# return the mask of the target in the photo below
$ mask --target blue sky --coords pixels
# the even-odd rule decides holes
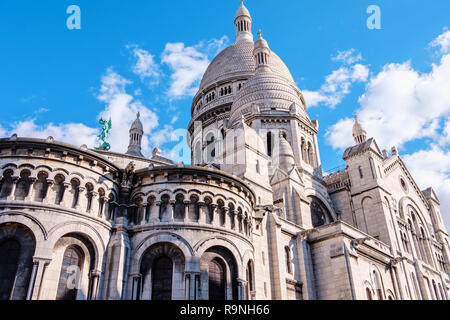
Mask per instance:
[[[2,112],[0,123],[0,136],[11,135],[45,137],[52,135],[57,139],[78,145],[85,144],[94,148],[99,128],[98,121],[100,116],[113,118],[112,146],[114,151],[124,152],[128,141],[128,127],[138,110],[142,112],[145,126],[144,153],[149,156],[154,146],[160,146],[167,155],[180,139],[190,119],[191,100],[205,67],[219,51],[234,42],[234,17],[240,1],[199,0],[195,1],[118,0],[26,1],[2,0],[0,4],[0,85]],[[395,144],[422,189],[432,184],[440,195],[445,212],[450,210],[450,92],[450,1],[389,0],[293,1],[246,0],[245,4],[252,14],[254,35],[260,27],[270,46],[284,61],[307,99],[308,115],[320,123],[319,145],[324,170],[343,166],[342,149],[351,142],[351,118],[356,112],[370,135],[377,139],[382,148],[389,149]],[[67,30],[67,7],[73,3],[81,8],[81,30]],[[369,30],[365,24],[369,16],[365,11],[369,5],[378,5],[381,10],[381,30]],[[446,212],[447,219],[450,223],[450,212]]]

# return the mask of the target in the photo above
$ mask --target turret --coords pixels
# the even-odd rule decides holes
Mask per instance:
[[[354,118],[355,118],[355,122],[353,128],[353,135],[355,142],[356,146],[367,141],[366,137],[367,133],[359,122],[358,119],[357,115],[355,115]]]
[[[133,123],[131,127],[129,132],[130,134],[130,140],[127,153],[126,154],[135,156],[144,157],[143,156],[141,152],[141,145],[143,134],[144,134],[142,122],[140,120],[140,113],[137,113],[137,117],[136,119]]]
[[[235,42],[246,41],[253,41],[253,36],[251,30],[252,23],[252,19],[248,10],[244,5],[242,0],[241,1],[241,5],[236,14],[235,20],[236,34]]]
[[[258,71],[260,70],[269,71],[271,70],[269,65],[270,61],[270,56],[271,52],[267,42],[262,36],[262,34],[261,30],[259,30],[258,35],[258,40],[255,42],[253,54],[255,59],[256,65],[256,70]]]

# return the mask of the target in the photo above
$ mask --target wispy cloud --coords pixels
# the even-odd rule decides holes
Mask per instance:
[[[201,42],[194,46],[187,46],[183,43],[168,43],[163,51],[161,61],[171,69],[171,85],[167,92],[168,97],[172,99],[178,99],[193,96],[197,92],[199,83],[210,62],[209,56],[214,55],[224,47],[228,41],[228,37],[222,37],[220,40],[214,39],[207,42]]]
[[[358,52],[353,48],[350,49],[346,51],[338,51],[336,55],[332,57],[333,62],[334,61],[341,62],[348,65],[351,65],[362,60],[362,54]]]
[[[369,75],[369,71],[368,67],[360,64],[354,64],[356,65],[342,67],[334,71],[326,77],[325,82],[318,91],[314,91],[304,90],[302,91],[306,101],[307,107],[314,107],[320,105],[324,105],[334,109],[350,92],[350,89],[354,82],[366,82]]]
[[[441,54],[445,54],[450,53],[450,30],[445,29],[443,30],[445,31],[429,44],[433,47],[440,47],[440,52]]]
[[[146,79],[150,79],[150,84],[153,85],[158,83],[160,76],[161,71],[160,70],[158,63],[156,63],[154,55],[151,54],[147,51],[141,48],[136,45],[130,45],[126,47],[132,51],[135,59],[135,63],[132,68],[133,72],[140,77],[141,81],[143,81]]]

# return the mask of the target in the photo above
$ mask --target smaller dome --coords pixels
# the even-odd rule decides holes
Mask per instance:
[[[293,104],[300,107],[297,110],[298,115],[309,120],[304,105],[301,92],[294,83],[288,81],[277,74],[266,69],[262,69],[262,71],[257,73],[252,77],[248,81],[237,95],[231,109],[230,116],[230,121],[232,125],[243,115],[246,117],[256,113],[260,114],[278,112],[283,112],[290,113]]]
[[[139,131],[143,132],[143,126],[141,121],[140,120],[140,114],[138,111],[137,116],[136,120],[133,123],[130,129],[130,131],[136,130]]]
[[[236,14],[236,15],[235,19],[240,18],[238,17],[245,16],[251,18],[251,16],[249,10],[245,7],[243,3],[245,1],[241,0],[241,5]]]
[[[262,32],[263,31],[259,30],[258,35],[259,36],[257,40],[254,45],[254,51],[260,49],[268,49],[270,52],[270,50],[269,46],[267,42],[262,36]]]

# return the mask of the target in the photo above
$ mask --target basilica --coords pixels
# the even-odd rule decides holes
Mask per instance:
[[[129,131],[129,148],[122,153],[96,150],[55,141],[52,137],[41,139],[13,136],[0,139],[0,300],[447,300],[450,296],[449,260],[450,256],[449,237],[440,212],[440,202],[432,188],[421,190],[412,177],[395,147],[388,151],[379,149],[375,138],[368,137],[363,125],[356,117],[353,129],[354,145],[349,145],[343,155],[345,169],[332,173],[323,173],[317,137],[320,124],[308,116],[304,98],[287,67],[259,31],[256,41],[253,37],[251,15],[242,2],[233,21],[236,32],[235,42],[216,56],[206,71],[191,106],[191,120],[187,129],[192,161],[189,166],[166,159],[156,147],[150,159],[141,154],[143,126],[138,114]]]

